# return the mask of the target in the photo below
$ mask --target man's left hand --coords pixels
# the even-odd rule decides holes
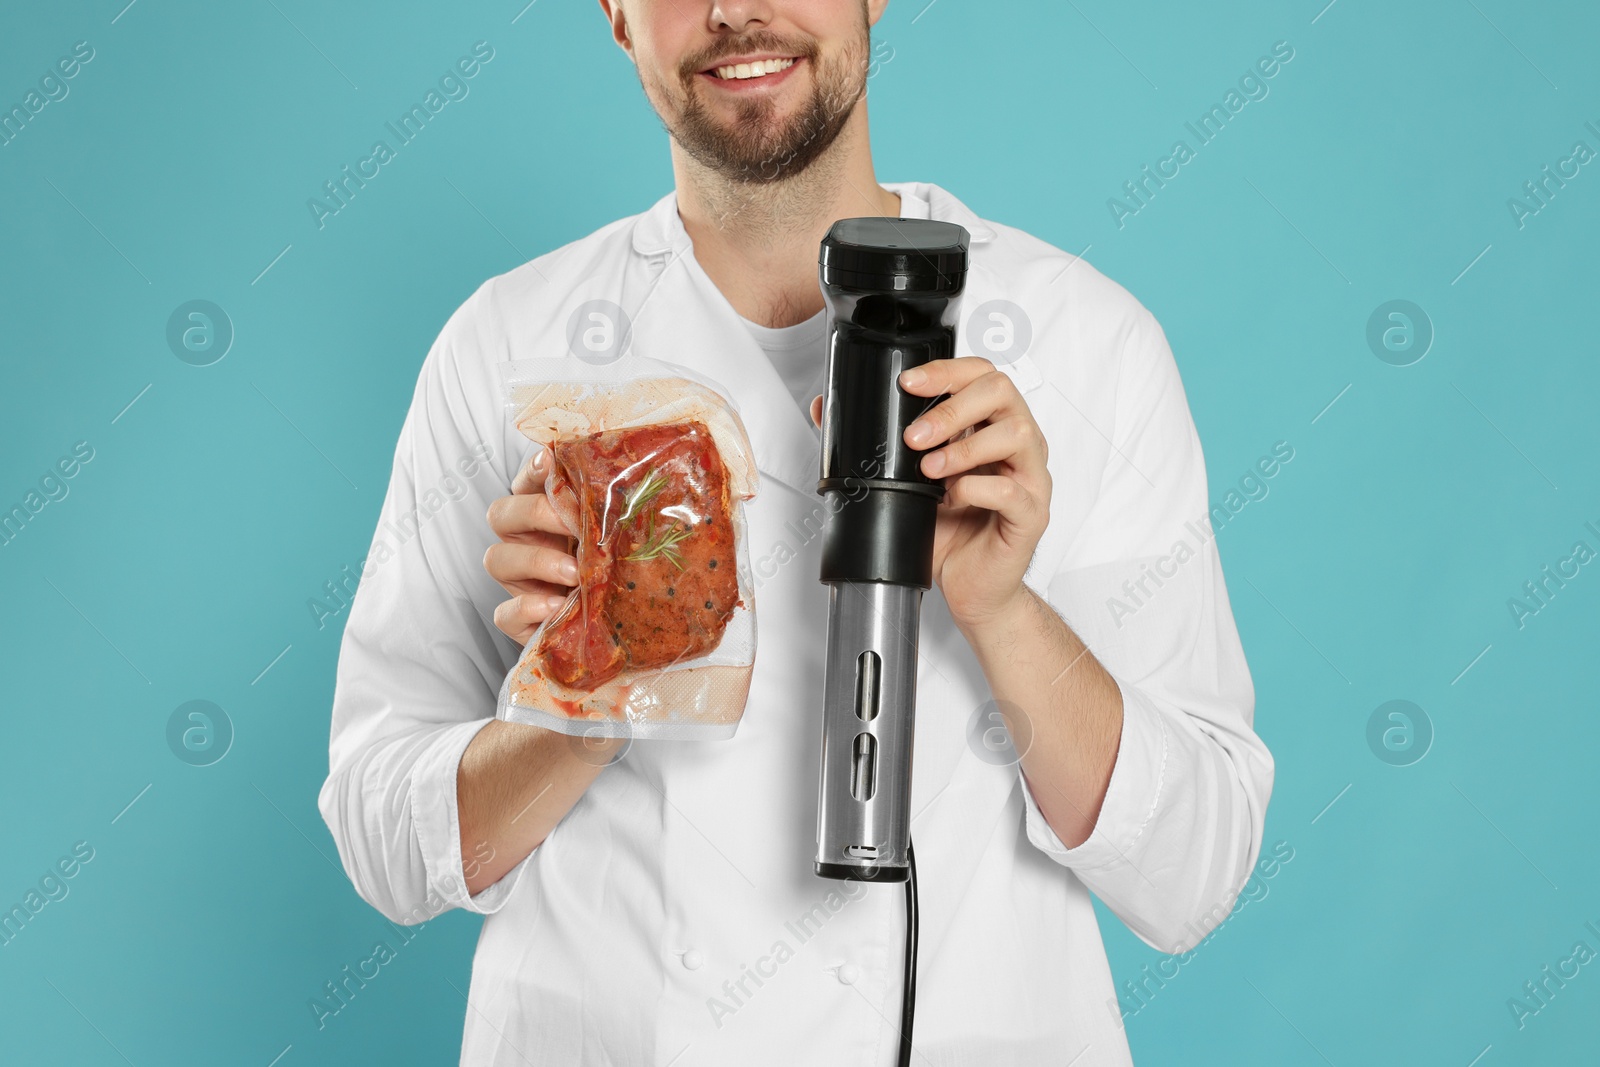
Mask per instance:
[[[947,491],[938,511],[933,570],[956,624],[967,630],[1013,606],[1023,591],[1022,578],[1049,520],[1052,483],[1047,466],[1048,449],[1044,435],[1011,378],[981,356],[934,360],[901,374],[899,384],[907,393],[928,398],[949,392],[950,396],[908,426],[904,439],[909,448],[927,450],[919,465],[925,476],[943,479]]]
[[[967,631],[1013,607],[1023,592],[1022,578],[1049,520],[1052,487],[1044,435],[1012,380],[981,356],[934,360],[901,374],[899,384],[906,393],[929,398],[948,392],[949,397],[913,422],[904,433],[907,446],[924,453],[920,467],[926,476],[943,479],[947,491],[938,511],[932,571],[957,624]],[[820,417],[820,397],[813,401],[813,419]]]

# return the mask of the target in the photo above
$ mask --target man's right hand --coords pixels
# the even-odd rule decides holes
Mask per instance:
[[[591,739],[569,736],[544,728],[496,720],[479,730],[462,754],[457,774],[458,818],[463,871],[468,890],[473,896],[494,884],[539,846],[615,756],[623,741],[611,739],[595,744]],[[542,446],[515,476],[509,496],[494,500],[486,516],[500,543],[490,546],[484,557],[485,570],[511,595],[493,613],[496,626],[523,646],[578,584],[573,542],[544,492],[550,454]]]
[[[577,561],[571,553],[573,545],[568,531],[555,513],[544,490],[550,455],[549,449],[541,446],[518,472],[512,484],[512,495],[495,500],[487,511],[488,524],[501,541],[487,549],[483,562],[488,574],[512,596],[495,608],[494,621],[497,627],[521,645],[526,645],[540,624],[561,606],[578,580]]]

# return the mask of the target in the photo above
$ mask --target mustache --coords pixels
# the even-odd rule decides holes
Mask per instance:
[[[723,60],[745,54],[768,52],[800,58],[814,60],[818,51],[814,41],[793,41],[765,31],[738,37],[724,38],[683,61],[679,73],[686,82],[701,72],[723,64]]]

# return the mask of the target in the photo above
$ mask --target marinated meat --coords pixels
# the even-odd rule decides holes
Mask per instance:
[[[625,671],[645,671],[695,659],[715,649],[740,600],[728,472],[706,425],[696,420],[607,431],[551,443],[554,470],[548,487],[557,510],[577,519],[579,580],[577,598],[545,626],[534,650],[546,677],[569,690],[592,691]]]

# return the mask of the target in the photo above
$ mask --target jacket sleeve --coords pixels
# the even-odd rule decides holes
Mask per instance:
[[[449,320],[425,360],[397,444],[390,483],[344,630],[333,699],[329,770],[318,805],[357,893],[392,921],[416,925],[453,906],[488,914],[504,905],[527,861],[475,896],[467,894],[457,809],[456,777],[461,755],[477,732],[494,718],[499,686],[518,652],[491,622],[497,589],[482,571],[481,559],[492,538],[485,519],[489,502],[508,491],[510,463],[493,367],[479,357],[473,322],[485,290],[481,289]]]
[[[1026,835],[1033,845],[1071,870],[1142,940],[1165,953],[1185,952],[1227,916],[1258,858],[1274,772],[1272,757],[1253,729],[1254,689],[1236,629],[1208,512],[1206,476],[1202,451],[1171,350],[1156,320],[1140,306],[1122,347],[1108,460],[1093,505],[1049,585],[1049,600],[1118,683],[1124,704],[1120,745],[1101,811],[1089,839],[1068,849],[1049,826],[1023,777]]]

